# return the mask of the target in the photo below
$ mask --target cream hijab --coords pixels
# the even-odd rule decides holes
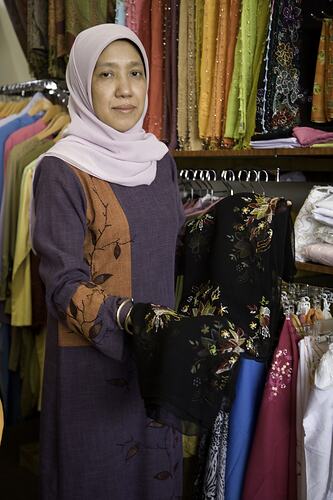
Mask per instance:
[[[102,24],[82,31],[76,38],[70,53],[66,74],[67,85],[70,93],[68,106],[71,122],[64,134],[64,138],[60,140],[42,156],[55,156],[67,162],[85,172],[100,179],[126,186],[149,185],[154,181],[156,174],[156,162],[162,158],[168,151],[167,146],[156,138],[153,134],[145,132],[142,127],[148,104],[148,95],[146,95],[144,110],[140,120],[129,130],[125,132],[119,132],[98,119],[94,112],[92,104],[91,87],[92,76],[98,58],[103,50],[111,43],[119,39],[126,39],[131,41],[137,46],[143,57],[145,65],[148,93],[149,75],[149,68],[147,56],[144,48],[138,37],[127,27],[114,24]]]

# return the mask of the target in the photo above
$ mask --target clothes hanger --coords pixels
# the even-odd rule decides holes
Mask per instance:
[[[42,140],[47,138],[52,135],[58,133],[70,122],[70,118],[68,114],[69,113],[63,112],[61,113],[60,113],[54,117],[46,128],[35,136],[38,140]]]
[[[42,118],[43,122],[47,124],[57,115],[64,111],[64,107],[58,104],[51,104],[51,105],[47,110],[43,116]]]
[[[43,97],[36,102],[29,111],[28,114],[31,116],[33,116],[42,111],[47,111],[52,105],[52,104],[47,98]]]

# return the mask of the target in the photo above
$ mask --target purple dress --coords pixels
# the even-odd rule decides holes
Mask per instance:
[[[176,239],[184,218],[179,198],[175,165],[169,153],[158,164],[156,178],[150,186],[126,187],[107,183],[82,172],[54,157],[45,157],[37,169],[34,182],[36,221],[34,233],[34,246],[41,259],[40,273],[45,285],[48,310],[48,328],[41,422],[41,471],[43,500],[158,500],[182,498],[182,450],[180,434],[171,428],[148,419],[139,393],[136,368],[126,333],[118,329],[115,322],[115,313],[120,297],[133,297],[135,301],[174,306],[174,267]]]

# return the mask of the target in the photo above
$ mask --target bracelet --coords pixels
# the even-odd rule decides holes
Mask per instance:
[[[130,316],[133,309],[133,305],[132,305],[126,315],[124,322],[124,328],[126,332],[132,335],[133,335],[133,331],[129,328],[131,321],[131,316]]]
[[[119,306],[118,307],[116,314],[116,322],[120,330],[124,330],[124,326],[121,324],[120,319],[120,314],[123,307],[129,303],[133,303],[133,299],[129,298],[124,300],[123,300]]]

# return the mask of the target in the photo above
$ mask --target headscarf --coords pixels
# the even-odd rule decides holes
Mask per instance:
[[[97,178],[125,186],[149,185],[154,181],[156,174],[156,162],[162,158],[168,151],[167,146],[156,138],[153,134],[145,132],[142,127],[148,104],[149,66],[147,56],[144,48],[138,37],[127,27],[114,24],[101,24],[82,31],[76,38],[70,53],[66,74],[66,81],[70,93],[68,106],[71,122],[63,136],[44,156],[55,156],[67,162],[81,170]],[[92,77],[96,63],[102,51],[111,43],[120,39],[125,39],[133,42],[141,53],[144,61],[147,83],[147,91],[143,114],[137,123],[129,130],[125,132],[119,132],[101,121],[94,113],[92,101],[91,86]]]

